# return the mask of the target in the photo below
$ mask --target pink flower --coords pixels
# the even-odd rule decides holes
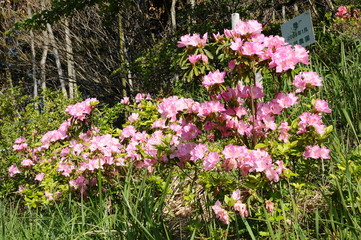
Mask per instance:
[[[238,189],[232,192],[232,196],[231,196],[233,200],[237,201],[241,199],[241,191]]]
[[[210,101],[195,105],[194,105],[192,109],[195,112],[197,112],[198,117],[207,116],[213,113],[220,113],[224,111],[225,111],[224,105],[218,101]]]
[[[210,152],[206,158],[204,160],[203,165],[205,170],[211,170],[219,160],[220,157],[218,153],[216,152]]]
[[[201,135],[202,131],[200,131],[194,123],[188,123],[183,126],[181,130],[181,136],[182,140],[187,141],[196,138],[200,133]]]
[[[230,48],[235,51],[241,51],[242,49],[243,44],[243,40],[240,38],[236,38],[235,40],[231,42]],[[233,62],[235,61],[233,60],[232,60]],[[235,67],[231,68],[232,69]]]
[[[201,54],[201,58],[204,63],[207,64],[209,60],[207,55],[203,54]]]
[[[60,140],[64,139],[67,134],[68,130],[70,126],[70,122],[69,120],[64,122],[59,126],[58,131],[62,136]]]
[[[137,95],[136,93],[135,100],[136,104],[137,103],[141,102],[141,100],[145,99],[146,95],[143,93],[138,93]]]
[[[222,39],[222,35],[218,32],[217,34],[212,33],[214,34],[212,34],[215,41],[220,41]]]
[[[326,126],[324,125],[322,121],[322,117],[320,115],[314,114],[307,112],[303,112],[299,117],[300,120],[298,125],[299,129],[300,130],[296,133],[298,134],[303,133],[307,131],[306,127],[308,126],[312,126],[318,134],[324,134]]]
[[[318,86],[323,86],[322,82],[322,78],[317,75],[317,73],[310,71],[306,72],[303,72],[295,76],[293,83],[293,84],[297,89],[296,88],[296,93],[298,93],[302,92],[307,88],[312,88]]]
[[[248,217],[248,213],[246,204],[242,203],[239,199],[234,205],[235,206],[233,206],[236,211],[238,211],[241,217]]]
[[[172,122],[176,121],[177,116],[178,112],[191,108],[194,103],[195,102],[191,99],[178,98],[177,96],[170,96],[172,97],[165,98],[158,106],[158,111],[161,115],[163,119],[170,118]]]
[[[28,145],[27,143],[22,143],[20,144],[14,144],[13,146],[13,150],[15,151],[22,152],[20,151],[25,151],[27,149]]]
[[[338,12],[336,13],[336,17],[342,17],[342,16],[347,14],[348,12],[347,8],[345,6],[341,6],[338,8]]]
[[[242,47],[242,54],[245,55],[250,56],[255,55],[259,55],[263,53],[264,45],[262,43],[256,42],[245,42]]]
[[[50,200],[54,200],[53,194],[46,191],[44,194],[45,194],[46,198],[48,198]]]
[[[89,179],[88,179],[81,175],[81,177],[80,175],[77,179],[73,180],[71,180],[70,179],[69,184],[72,186],[76,189],[79,189],[80,187],[80,192],[84,194],[88,188],[87,186],[88,186],[90,182],[89,183]]]
[[[199,55],[190,55],[188,58],[188,59],[191,64],[194,64],[199,61],[202,60],[202,62],[207,63],[208,63],[208,59],[207,55],[201,54],[197,54]]]
[[[130,100],[129,97],[125,97],[121,100],[121,104],[128,105],[130,104]]]
[[[42,181],[45,175],[45,173],[40,173],[35,176],[35,180],[40,181]]]
[[[198,55],[190,55],[188,58],[189,62],[192,64],[193,64],[199,61],[200,59],[201,61],[201,55],[200,54]]]
[[[294,45],[294,56],[297,62],[302,63],[307,65],[310,64],[309,59],[308,53],[306,49],[303,47],[299,45]]]
[[[121,136],[120,134],[121,139],[124,139],[132,137],[137,131],[134,127],[135,126],[130,125],[126,127],[122,130]]]
[[[317,158],[326,159],[330,159],[329,152],[330,154],[330,150],[328,149],[324,146],[320,147],[317,145],[313,146],[306,146],[305,148],[306,150],[303,154],[303,155],[306,159],[308,158],[319,159]]]
[[[128,118],[128,120],[132,123],[136,121],[139,117],[139,113],[132,113]]]
[[[24,159],[21,163],[22,166],[25,167],[29,167],[34,165],[34,162],[32,160],[28,159]]]
[[[246,155],[247,153],[248,155],[248,149],[244,146],[238,146],[230,144],[230,145],[225,146],[225,147],[222,153],[224,154],[225,159],[235,159]]]
[[[178,145],[177,150],[171,155],[169,156],[172,158],[176,157],[180,159],[183,162],[190,160],[191,155],[190,153],[195,147],[196,146],[195,143],[189,142],[187,143],[186,143]]]
[[[75,166],[71,164],[61,163],[59,163],[58,166],[57,171],[59,171],[64,172],[61,174],[67,177],[69,177],[71,172],[72,172],[73,169],[75,169]]]
[[[272,201],[268,200],[265,201],[267,211],[270,213],[273,213],[274,209],[274,203]]]
[[[215,84],[219,84],[224,83],[224,80],[226,73],[225,71],[221,72],[218,70],[214,71],[216,72],[210,72],[205,76],[203,78],[202,85],[209,89],[209,87],[215,85]]]
[[[277,175],[278,174],[284,173],[282,172],[287,169],[284,165],[284,162],[280,160],[277,160],[275,163],[278,165],[275,171],[276,171]]]
[[[164,120],[158,120],[154,121],[154,122],[152,126],[152,128],[167,128],[166,123],[166,121]]]
[[[327,102],[325,100],[321,100],[317,99],[316,101],[315,99],[315,106],[314,106],[316,111],[318,112],[331,113],[332,111],[329,107]]]
[[[269,63],[269,67],[272,68],[276,67],[276,72],[281,73],[279,72],[284,72],[290,69],[294,69],[296,64],[299,63],[309,64],[308,59],[308,53],[302,46],[296,45],[293,49],[291,45],[285,45],[279,47],[275,49],[275,52],[271,53],[269,53],[270,56],[272,61]],[[269,56],[263,56],[265,58]]]
[[[290,141],[288,139],[290,134],[288,132],[289,129],[291,129],[291,127],[289,127],[287,122],[283,121],[283,123],[282,121],[279,127],[280,135],[278,139],[278,140],[282,141],[286,143]]]
[[[217,201],[213,207],[212,205],[212,208],[213,210],[216,215],[216,217],[220,219],[220,221],[225,222],[223,223],[227,224],[231,223],[229,221],[228,212],[222,208],[221,203],[221,202],[217,200]]]
[[[152,99],[151,95],[148,93],[146,96],[146,100],[151,101]]]
[[[43,143],[43,147],[46,149],[49,148],[51,142],[52,143],[61,140],[63,140],[69,136],[64,131],[52,130],[43,135],[43,136],[40,141]]]
[[[11,165],[8,169],[9,175],[12,177],[14,177],[14,175],[20,173],[20,171],[17,166],[18,165],[15,164]]]
[[[26,139],[22,137],[23,138],[17,138],[14,143],[17,144],[25,143],[26,141]]]
[[[200,34],[193,34],[192,36],[188,34],[181,37],[181,41],[178,41],[178,47],[188,47],[186,48],[193,47],[197,47],[201,48],[205,46],[207,39],[208,36],[206,32],[201,39]]]
[[[293,93],[289,93],[286,95],[279,93],[276,98],[275,101],[283,108],[288,108],[296,104],[297,104],[298,97]]]
[[[90,114],[90,113],[95,107],[99,102],[97,99],[93,98],[89,98],[85,100],[85,101],[68,106],[65,111],[67,112],[73,117],[82,121],[86,118],[86,115]]]
[[[257,99],[261,98],[265,96],[265,94],[261,88],[257,86],[253,87],[252,88],[248,86],[238,85],[237,88],[238,92],[238,96],[244,98],[248,98]]]
[[[252,35],[256,35],[261,33],[262,29],[262,24],[258,23],[258,21],[254,20],[249,20],[248,22],[240,21],[237,23],[233,32],[233,34],[237,35],[238,36],[244,36],[249,34]]]

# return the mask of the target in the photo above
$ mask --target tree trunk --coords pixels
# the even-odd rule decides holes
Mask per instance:
[[[43,51],[40,63],[40,68],[41,82],[41,86],[44,91],[46,88],[46,62],[49,46],[48,35],[46,31],[43,31],[43,38],[44,36],[43,43]]]
[[[42,56],[40,62],[40,72],[41,84],[42,90],[46,90],[46,62],[49,46],[49,42],[48,35],[46,30],[44,30],[43,33],[43,51]],[[44,0],[41,1],[42,9],[44,10],[45,8],[45,4]]]
[[[47,24],[47,28],[50,41],[53,48],[53,52],[55,57],[55,60],[59,78],[61,89],[65,98],[67,98],[68,97],[67,90],[65,85],[63,71],[61,65],[60,58],[54,35],[50,24]]]
[[[176,0],[172,0],[171,8],[170,13],[171,11],[171,25],[172,31],[175,31],[176,29]]]
[[[123,97],[127,96],[127,78],[125,77],[126,75],[124,68],[124,67],[128,67],[127,61],[126,58],[125,38],[124,33],[123,23],[123,18],[122,13],[119,13],[118,15],[119,27],[119,51],[122,68],[123,71],[121,71],[120,75],[123,90],[122,88]]]
[[[66,50],[67,61],[67,65],[69,84],[69,95],[72,100],[76,94],[76,74],[74,64],[73,52],[71,36],[70,35],[69,23],[67,18],[65,18],[64,22],[65,30]]]
[[[38,83],[36,77],[36,55],[34,39],[34,34],[32,30],[30,30],[30,40],[31,52],[32,70],[32,77],[34,86],[33,87],[33,94],[34,98],[38,97]],[[31,9],[29,5],[27,7],[28,18],[32,17]]]

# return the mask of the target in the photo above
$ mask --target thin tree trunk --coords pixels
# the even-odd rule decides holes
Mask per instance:
[[[170,13],[171,11],[171,23],[172,31],[175,31],[176,29],[176,0],[172,0],[171,8]]]
[[[67,66],[69,82],[69,95],[72,100],[76,94],[76,74],[74,64],[73,52],[71,36],[70,37],[70,32],[68,19],[65,18],[64,22],[65,28],[66,51],[67,61]]]
[[[191,11],[190,11],[189,15],[188,19],[189,17],[189,25],[194,24],[195,22],[193,18],[194,12],[193,13],[195,5],[195,0],[190,0],[191,7]],[[188,30],[190,31],[190,26]]]
[[[57,68],[59,78],[61,89],[65,98],[67,98],[68,97],[67,90],[65,85],[63,71],[61,65],[60,58],[54,35],[50,24],[47,24],[47,28],[50,41],[53,48],[53,52],[55,57],[55,60]]]
[[[48,53],[49,46],[49,42],[48,35],[46,30],[44,30],[43,33],[43,51],[42,56],[40,62],[40,72],[41,86],[43,91],[46,90],[46,61]],[[41,2],[42,10],[46,9],[45,8],[45,1],[43,0]]]
[[[41,86],[44,91],[46,88],[46,62],[49,46],[48,35],[46,31],[43,31],[43,38],[44,36],[43,43],[43,51],[40,63],[40,68],[41,82]]]
[[[123,24],[123,18],[122,13],[120,13],[118,14],[119,28],[119,51],[122,66],[127,66],[126,58],[125,43],[125,38]],[[127,79],[125,76],[125,71],[121,71],[120,76],[121,74],[121,78],[123,97],[127,96]]]
[[[32,30],[30,30],[30,40],[31,52],[32,70],[32,77],[34,86],[33,87],[33,94],[34,98],[38,97],[38,83],[36,79],[36,55],[34,39],[34,34]],[[28,18],[32,17],[31,9],[29,5],[27,7]]]

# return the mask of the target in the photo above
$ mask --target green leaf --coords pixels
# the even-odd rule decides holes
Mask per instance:
[[[253,148],[255,149],[264,148],[268,146],[269,145],[267,145],[263,143],[259,143]]]
[[[207,55],[209,59],[213,59],[214,58],[211,52],[210,53],[207,49],[203,49],[206,54]]]

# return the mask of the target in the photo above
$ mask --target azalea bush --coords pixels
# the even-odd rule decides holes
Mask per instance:
[[[78,98],[71,100],[65,100],[61,92],[44,92],[42,98],[35,98],[24,94],[24,90],[19,88],[10,88],[2,91],[0,95],[0,145],[0,198],[13,196],[17,196],[15,187],[19,183],[9,176],[8,171],[9,164],[19,164],[23,159],[23,155],[16,152],[13,148],[14,142],[17,138],[22,137],[26,138],[28,143],[38,142],[41,136],[59,125],[64,120],[66,116],[63,111],[70,104],[80,100]]]
[[[317,178],[317,174],[324,165],[324,160],[330,159],[329,150],[323,142],[333,129],[322,122],[323,114],[332,112],[325,100],[314,98],[318,88],[323,85],[322,78],[304,66],[309,64],[308,53],[302,46],[287,44],[283,38],[278,36],[263,36],[261,24],[256,21],[239,22],[234,30],[224,30],[223,34],[214,34],[210,40],[207,34],[202,35],[196,34],[182,36],[178,46],[184,48],[184,56],[180,63],[185,72],[184,78],[189,82],[198,83],[205,87],[206,100],[202,101],[176,96],[153,100],[149,94],[138,94],[134,99],[124,98],[118,107],[128,112],[128,120],[122,129],[99,129],[93,115],[99,102],[94,98],[66,107],[68,118],[55,130],[49,131],[41,137],[40,142],[29,145],[26,138],[17,138],[12,148],[24,157],[20,164],[12,163],[8,168],[9,175],[24,183],[18,189],[29,205],[49,204],[64,199],[71,191],[84,201],[88,195],[98,195],[113,188],[130,168],[146,169],[163,191],[161,179],[166,169],[175,169],[186,176],[179,185],[184,187],[181,204],[188,205],[188,216],[197,213],[193,220],[203,212],[203,222],[216,218],[221,230],[220,235],[227,231],[227,225],[237,224],[241,218],[249,232],[253,232],[244,218],[271,219],[275,221],[286,221],[284,211],[291,208],[292,194],[311,182],[310,176]],[[190,225],[190,229],[197,229],[198,225]],[[185,188],[189,184],[195,188]]]

